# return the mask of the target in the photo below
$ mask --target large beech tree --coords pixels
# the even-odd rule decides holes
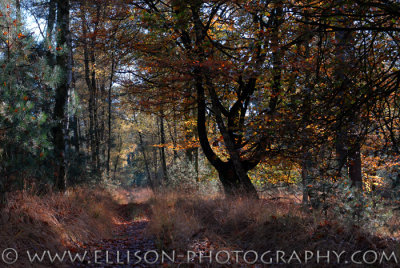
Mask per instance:
[[[187,92],[195,97],[195,102],[183,102],[195,106],[197,117],[197,135],[204,154],[217,171],[227,194],[244,193],[256,196],[256,192],[247,174],[261,162],[282,153],[300,162],[305,155],[309,159],[311,154],[303,151],[313,147],[313,152],[318,152],[318,147],[325,143],[333,151],[336,146],[338,171],[333,178],[340,176],[342,167],[346,166],[354,185],[361,186],[361,147],[364,137],[371,131],[369,117],[373,108],[397,88],[393,85],[393,74],[385,65],[394,65],[398,54],[388,57],[393,51],[395,39],[387,31],[396,31],[393,21],[395,14],[389,12],[386,4],[357,3],[350,1],[343,3],[314,1],[260,1],[155,1],[134,1],[135,9],[134,19],[142,30],[141,42],[134,47],[139,56],[138,64],[142,71],[139,76],[143,82],[133,86],[136,90],[139,86],[147,92],[161,92],[153,88],[161,88],[163,93],[155,95],[153,103],[167,102],[182,105],[181,99],[188,99]],[[224,151],[221,155],[215,151],[208,136],[208,119],[217,125]],[[383,20],[372,23],[364,18],[374,17],[377,8],[383,11]],[[386,46],[378,43],[382,38],[394,40]]]
[[[274,156],[282,150],[282,144],[290,135],[287,130],[292,131],[294,123],[285,99],[296,93],[286,84],[288,73],[285,69],[285,54],[295,45],[303,42],[305,33],[298,29],[282,1],[274,1],[262,4],[254,4],[241,1],[196,1],[173,1],[166,3],[147,1],[137,3],[137,15],[141,16],[144,29],[142,43],[135,48],[143,55],[138,62],[148,73],[147,79],[155,86],[164,86],[166,90],[179,90],[184,97],[186,87],[190,87],[192,96],[196,98],[195,104],[197,115],[197,135],[204,154],[218,172],[220,180],[227,194],[232,195],[240,193],[256,197],[257,193],[248,176],[248,171],[254,168],[267,156]],[[208,137],[207,117],[215,122],[219,130],[224,150],[224,154],[216,154]],[[160,70],[168,71],[170,75],[182,76],[180,81],[170,81],[168,85],[165,79],[160,79]]]

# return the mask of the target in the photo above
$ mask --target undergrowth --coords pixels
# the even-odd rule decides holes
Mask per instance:
[[[351,225],[337,217],[337,214],[332,211],[326,214],[321,210],[307,210],[293,198],[272,198],[256,200],[250,200],[245,198],[227,199],[221,196],[206,196],[171,192],[155,196],[151,204],[152,214],[149,228],[149,232],[156,237],[160,249],[184,251],[199,248],[208,248],[208,250],[254,250],[261,253],[270,250],[280,250],[288,252],[321,251],[343,250],[347,253],[359,250],[394,250],[399,253],[396,243],[390,238],[371,233],[359,226]]]
[[[9,248],[14,248],[21,252],[31,251],[40,252],[46,250],[50,250],[54,252],[61,252],[65,250],[77,250],[87,243],[104,238],[110,237],[113,224],[112,219],[118,219],[117,210],[118,204],[107,190],[101,189],[96,189],[78,188],[76,189],[70,189],[65,193],[50,193],[43,196],[39,196],[22,191],[9,194],[7,204],[1,209],[0,218],[0,248],[4,249]],[[21,258],[16,265],[20,265],[20,267],[31,267],[27,259],[23,259],[25,254],[21,254]]]

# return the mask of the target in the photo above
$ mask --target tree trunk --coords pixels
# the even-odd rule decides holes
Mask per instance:
[[[255,188],[252,184],[247,174],[247,170],[237,170],[237,162],[236,166],[232,159],[225,163],[215,154],[209,143],[206,125],[206,114],[205,93],[199,73],[200,69],[195,71],[195,76],[197,92],[197,102],[198,106],[197,113],[197,130],[199,137],[200,144],[206,157],[213,166],[217,169],[221,183],[223,185],[226,196],[234,197],[240,195],[248,196],[252,198],[258,198],[257,192]]]
[[[170,125],[167,120],[167,126],[169,134],[170,140],[172,141],[173,147],[173,154],[172,165],[174,165],[175,164],[177,159],[178,159],[177,148],[177,143],[175,138],[173,137],[177,137],[176,120],[175,121],[176,116],[174,115],[173,119],[174,118],[173,122],[174,126],[172,127],[174,128],[173,131],[171,125]]]
[[[345,92],[348,86],[346,82],[346,76],[344,72],[344,68],[346,65],[346,44],[349,40],[349,34],[343,31],[335,31],[335,37],[337,44],[335,54],[337,62],[337,65],[335,69],[335,76],[336,82],[339,86],[338,90],[339,104],[345,103]],[[344,118],[337,117],[336,136],[336,149],[337,171],[337,177],[341,177],[342,169],[347,163],[347,130],[345,124]]]
[[[199,182],[199,154],[199,148],[197,147],[195,148],[194,149],[194,162],[196,177],[196,181]]]
[[[345,140],[346,135],[344,131],[340,129],[338,129],[336,135],[336,145],[335,143],[336,148],[336,152],[337,172],[337,176],[339,179],[342,175],[342,171],[343,167],[345,167],[347,163],[347,152],[345,143],[346,139]]]
[[[93,132],[94,130],[94,136],[95,142],[94,140],[95,147],[93,159],[94,159],[95,163],[94,162],[95,168],[95,174],[98,175],[100,166],[99,165],[100,144],[99,129],[98,107],[98,91],[96,83],[96,72],[95,68],[92,68],[92,87],[94,90],[93,109],[94,127]],[[92,60],[91,61],[94,66],[95,63],[94,50],[94,45],[91,52],[92,56]]]
[[[151,174],[147,157],[145,151],[144,143],[143,140],[141,132],[138,132],[139,138],[139,144],[144,160],[145,167],[148,179],[149,184],[152,190],[155,190],[155,186],[151,176]]]
[[[174,117],[173,126],[173,131],[174,135],[171,135],[171,140],[173,141],[174,149],[173,154],[174,152],[173,157],[173,158],[175,162],[178,158],[177,147],[177,143],[174,137],[175,137],[179,136],[177,134],[177,124],[176,120],[177,116],[176,117],[176,112],[174,109],[174,115],[173,119]]]
[[[348,169],[347,171],[353,186],[358,188],[362,188],[361,158],[360,155],[360,143],[358,135],[358,128],[357,122],[360,120],[356,111],[353,114],[339,117],[337,119],[336,151],[338,166],[338,176],[340,177],[343,166],[347,164]],[[351,32],[339,31],[334,34],[338,45],[335,52],[338,63],[335,72],[335,77],[339,86],[338,91],[339,101],[339,105],[346,105],[346,91],[354,87],[345,74],[346,70],[350,68],[349,64],[351,60],[348,55],[351,51],[348,47],[348,45],[351,41],[353,37]]]
[[[164,112],[162,107],[161,109],[161,114],[159,122],[160,122],[160,140],[161,146],[160,151],[161,165],[162,163],[163,182],[168,182],[168,178],[166,162],[165,147],[164,147],[166,142],[165,138],[164,123]]]
[[[301,172],[303,191],[303,196],[302,203],[304,204],[308,204],[309,202],[309,194],[308,185],[310,184],[311,180],[311,165],[312,167],[311,153],[309,152],[305,152],[303,156],[304,158],[302,162],[302,168]]]
[[[217,168],[218,174],[219,174],[219,178],[223,186],[225,192],[228,197],[247,196],[253,198],[258,198],[256,190],[251,182],[250,178],[248,177],[247,173],[243,176],[239,178],[239,173],[235,170],[235,166],[232,161],[228,161],[221,166]]]
[[[85,81],[89,91],[89,99],[88,103],[89,119],[88,140],[87,144],[90,148],[91,162],[91,172],[93,175],[96,171],[95,162],[96,164],[95,153],[95,148],[94,125],[95,125],[94,118],[94,100],[95,96],[94,92],[95,90],[93,87],[92,82],[90,78],[90,69],[89,64],[90,64],[88,44],[88,34],[86,16],[85,17],[86,2],[81,4],[81,16],[82,24],[83,42],[84,64],[84,75]]]
[[[61,1],[57,2],[57,27],[59,30],[57,36],[57,46],[65,51],[56,55],[56,64],[59,68],[60,72],[60,80],[56,89],[55,104],[53,118],[56,123],[52,130],[53,134],[54,152],[56,162],[55,175],[55,187],[62,192],[66,188],[65,165],[65,139],[64,134],[65,112],[65,107],[68,95],[68,92],[70,84],[68,62],[68,51],[64,50],[67,45],[67,39],[69,28],[69,0],[65,1]]]
[[[52,40],[53,32],[56,16],[56,0],[50,0],[49,3],[49,8],[47,20],[46,40],[45,40],[47,64],[52,68],[54,67],[54,59],[53,54],[51,51]]]
[[[115,65],[114,50],[112,54],[111,74],[110,75],[110,82],[108,90],[108,128],[107,155],[107,161],[106,165],[107,171],[107,175],[109,175],[110,167],[110,158],[112,142],[112,131],[111,126],[112,128],[112,121],[111,123],[112,117],[112,99],[111,101],[112,90],[113,78]]]
[[[99,149],[98,166],[100,170],[103,170],[105,166],[105,159],[104,159],[106,155],[106,146],[104,146],[105,142],[105,125],[107,120],[106,119],[106,106],[102,104],[102,100],[105,100],[107,94],[105,85],[105,81],[103,81],[100,87],[100,91],[101,95],[100,96],[100,109],[101,107],[100,117],[99,140],[100,144],[99,145]]]
[[[73,134],[72,145],[74,146],[75,150],[76,157],[80,155],[80,138],[78,126],[79,125],[78,118],[75,113],[72,120],[72,128]]]
[[[241,111],[244,117],[247,109],[246,100],[255,91],[255,86],[256,78],[250,78],[249,82],[237,101],[229,111],[223,106],[218,97],[211,79],[207,74],[207,70],[202,67],[198,66],[193,69],[193,74],[195,85],[197,92],[197,128],[200,144],[206,157],[217,170],[222,184],[223,184],[225,192],[228,196],[237,195],[247,196],[251,198],[258,198],[257,192],[247,174],[250,169],[255,167],[260,161],[262,157],[257,157],[252,164],[247,164],[248,161],[242,159],[239,148],[241,144],[235,138],[233,132],[235,121],[241,122],[244,120],[237,120]],[[204,81],[211,98],[213,112],[217,122],[219,131],[223,137],[225,146],[230,159],[226,162],[222,161],[215,153],[211,147],[207,137],[206,120],[206,107]],[[190,6],[192,14],[195,36],[195,44],[197,47],[200,64],[205,60],[205,54],[202,48],[206,35],[199,10],[202,3],[194,1]],[[228,125],[226,126],[221,114],[227,117]],[[240,124],[237,129],[241,131]]]
[[[99,117],[99,113],[98,109],[99,107],[98,102],[99,96],[98,91],[99,91],[97,82],[96,65],[96,52],[97,32],[99,23],[101,18],[100,17],[101,5],[97,3],[96,15],[96,19],[94,22],[93,30],[91,38],[90,47],[90,59],[92,66],[91,79],[92,89],[94,92],[93,109],[94,127],[93,132],[94,130],[94,135],[95,141],[94,143],[95,147],[93,159],[95,160],[95,175],[101,174],[100,165],[100,138]]]
[[[114,164],[113,179],[114,181],[116,177],[116,174],[120,158],[120,155],[122,147],[122,138],[120,134],[117,139],[118,141],[117,150],[117,154],[116,159]]]
[[[157,148],[153,146],[152,152],[153,154],[153,166],[154,182],[157,186],[161,184],[160,183],[158,175],[158,159]],[[152,144],[155,144],[154,136],[152,134]]]
[[[353,186],[358,188],[362,188],[362,179],[361,162],[360,147],[360,143],[357,139],[353,144],[348,156],[349,160],[349,165],[348,163],[349,169],[349,176]]]

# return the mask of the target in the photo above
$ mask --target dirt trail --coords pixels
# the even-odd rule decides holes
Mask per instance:
[[[93,245],[89,245],[90,251],[91,252],[89,258],[92,261],[88,264],[77,266],[74,267],[126,267],[134,265],[137,267],[147,267],[150,265],[143,260],[141,261],[134,255],[139,252],[143,253],[152,250],[157,250],[153,240],[146,237],[144,233],[149,219],[140,219],[136,220],[126,221],[119,223],[115,231],[113,239],[104,239]],[[94,255],[96,250],[100,251],[97,259],[97,263],[94,263],[96,259]],[[149,257],[145,259],[151,262],[155,259],[149,253]],[[143,254],[137,254],[142,258],[143,258]]]
[[[115,222],[115,228],[111,239],[103,239],[91,244],[85,245],[85,249],[87,254],[84,263],[76,262],[69,267],[95,267],[99,268],[126,267],[152,267],[159,266],[159,262],[155,262],[156,258],[155,251],[157,251],[156,245],[154,239],[149,238],[146,234],[146,228],[149,223],[149,219],[150,209],[148,204],[142,200],[138,200],[134,194],[129,193],[128,199],[129,203],[120,206],[119,211],[121,218]],[[147,255],[145,256],[146,251]]]

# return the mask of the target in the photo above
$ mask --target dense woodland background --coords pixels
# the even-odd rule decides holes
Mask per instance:
[[[400,83],[399,57],[400,39],[400,4],[396,1],[365,0],[361,1],[246,1],[194,0],[190,1],[114,0],[48,1],[2,0],[0,4],[0,87],[0,191],[3,202],[7,201],[7,193],[23,189],[42,194],[54,189],[61,191],[78,184],[97,185],[148,186],[155,190],[163,188],[195,189],[207,192],[223,190],[228,196],[245,195],[255,198],[267,192],[284,187],[302,194],[303,203],[309,203],[315,208],[328,207],[330,202],[339,202],[341,208],[363,214],[367,207],[383,197],[395,201],[399,199]]]

